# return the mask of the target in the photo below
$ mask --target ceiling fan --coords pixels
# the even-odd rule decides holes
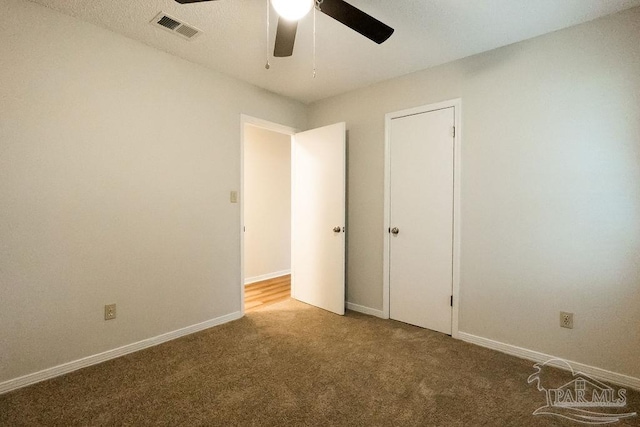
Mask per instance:
[[[292,55],[297,28],[298,20],[307,14],[315,4],[318,11],[327,15],[378,44],[384,43],[393,33],[394,29],[383,23],[343,0],[270,0],[279,16],[274,51],[274,57],[287,57]],[[214,0],[174,0],[181,4],[195,3]]]

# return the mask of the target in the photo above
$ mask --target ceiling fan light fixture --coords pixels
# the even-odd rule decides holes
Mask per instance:
[[[314,0],[271,0],[272,6],[281,18],[291,21],[296,21],[302,18],[310,11],[314,4]]]

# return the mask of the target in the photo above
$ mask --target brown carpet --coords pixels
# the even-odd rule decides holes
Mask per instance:
[[[444,335],[404,324],[351,312],[342,317],[290,300],[250,314],[239,320],[0,396],[0,424],[4,426],[61,425],[201,425],[239,426],[278,425],[420,426],[435,425],[541,425],[581,425],[558,417],[531,415],[535,409],[545,404],[544,394],[526,380],[534,372],[533,363],[456,340]],[[627,412],[640,411],[640,392],[628,390]],[[549,376],[560,385],[571,380],[568,373],[554,369]],[[615,425],[640,425],[637,417]]]

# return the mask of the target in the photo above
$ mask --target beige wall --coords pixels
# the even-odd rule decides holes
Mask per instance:
[[[40,6],[21,0],[0,1],[0,59],[0,319],[0,382],[211,319],[240,310],[240,206],[229,202],[229,190],[240,190],[240,113],[302,129],[306,128],[306,107]],[[103,321],[103,304],[117,303],[117,320]]]
[[[290,271],[291,265],[291,137],[286,135],[245,124],[244,141],[244,223],[246,230],[244,236],[244,272],[245,282],[276,275]]]
[[[309,117],[311,127],[346,120],[349,134],[349,191],[348,302],[382,310],[384,113],[455,98],[462,98],[462,219],[460,331],[565,358],[640,378],[640,192],[640,8],[613,16],[393,80],[312,104]],[[575,330],[560,329],[558,319],[560,310],[575,312]]]

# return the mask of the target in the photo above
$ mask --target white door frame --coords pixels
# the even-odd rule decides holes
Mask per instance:
[[[461,114],[461,98],[450,100],[385,114],[385,158],[384,193],[383,268],[383,316],[388,319],[390,315],[390,237],[388,230],[390,226],[390,151],[391,137],[390,132],[392,119],[429,112],[446,108],[454,107],[454,124],[455,128],[454,145],[454,192],[453,221],[453,262],[452,281],[453,291],[452,328],[452,337],[458,338],[460,270],[460,230],[461,218],[460,214],[461,160],[461,143],[462,139]]]
[[[244,159],[245,125],[250,125],[271,131],[292,136],[299,131],[294,128],[243,114],[240,114],[240,185],[238,201],[240,205],[240,284],[238,287],[241,304],[241,315],[244,315],[245,310],[244,301],[244,265],[245,261],[244,256],[244,201]]]

